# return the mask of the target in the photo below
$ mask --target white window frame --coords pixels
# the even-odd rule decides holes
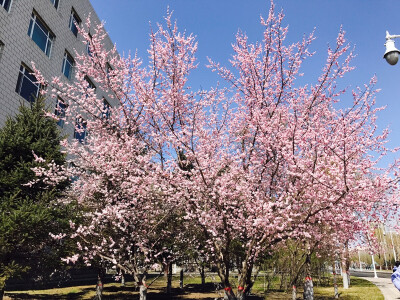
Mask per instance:
[[[59,6],[59,1],[61,0],[50,0],[53,4],[53,5],[56,9],[57,11]]]
[[[32,26],[30,26],[28,31],[28,35],[38,46],[49,58],[51,57],[51,53],[53,44],[55,37],[55,36],[48,27],[35,12],[32,12],[31,21],[29,22],[32,22]],[[45,50],[41,49],[39,45],[33,39],[33,35],[35,26],[45,34],[47,38],[46,43]],[[47,32],[45,32],[42,28],[42,27],[46,28]],[[41,26],[37,23],[40,22],[42,26]],[[49,45],[50,42],[50,47]]]
[[[62,72],[66,78],[71,79],[74,69],[75,62],[73,57],[66,51],[65,51],[63,59],[62,68]],[[66,67],[67,62],[70,66],[70,72],[68,77],[65,73]],[[69,58],[73,61],[70,62],[68,58]]]
[[[57,97],[57,100],[55,110],[55,115],[60,119],[57,121],[57,125],[61,128],[63,128],[65,124],[65,118],[67,105],[65,103],[60,97]],[[65,107],[61,107],[60,104],[61,102],[64,106]]]
[[[29,101],[29,99],[24,98],[21,94],[21,92],[24,80],[26,80],[30,81],[33,85],[37,86],[37,90],[35,96],[36,97],[37,97],[39,96],[39,92],[41,87],[39,83],[33,82],[30,78],[25,75],[25,72],[31,73],[32,71],[29,69],[23,64],[21,64],[18,76],[22,75],[22,77],[19,87],[17,82],[16,92],[23,98],[30,102],[34,102],[33,101]],[[19,80],[19,77],[18,78]]]
[[[79,16],[73,8],[72,7],[69,22],[69,27],[72,33],[77,37],[78,35],[78,29],[77,30],[76,35],[74,32],[72,28],[72,26],[74,26],[78,28],[81,22],[81,20]],[[76,26],[75,24],[76,22]]]
[[[1,2],[0,6],[1,6],[8,12],[10,11],[13,1],[14,0],[10,0],[9,4],[7,8],[5,6],[7,0],[0,0],[0,4]]]

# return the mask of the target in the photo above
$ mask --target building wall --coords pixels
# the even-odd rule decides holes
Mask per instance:
[[[15,91],[21,63],[31,68],[31,62],[34,62],[36,66],[46,78],[50,79],[55,76],[59,76],[65,81],[69,80],[62,74],[62,66],[65,50],[66,50],[74,57],[76,49],[80,54],[86,52],[86,45],[82,42],[83,38],[79,35],[76,37],[69,28],[69,22],[72,7],[84,23],[90,12],[92,22],[92,26],[99,23],[100,21],[89,0],[59,0],[59,5],[57,10],[50,0],[12,0],[11,7],[8,13],[4,8],[0,6],[0,43],[4,44],[2,52],[0,55],[0,126],[3,126],[8,116],[14,116],[18,111],[18,107],[22,104],[29,105],[29,102],[23,98]],[[28,35],[28,30],[31,17],[33,11],[37,12],[55,36],[50,57],[48,57]],[[55,105],[55,100],[48,99],[48,104],[50,109],[54,109]],[[106,48],[110,49],[113,45],[109,37],[105,40],[106,44]],[[63,128],[69,133],[73,132],[73,127],[70,125]],[[96,93],[102,93],[97,88]]]

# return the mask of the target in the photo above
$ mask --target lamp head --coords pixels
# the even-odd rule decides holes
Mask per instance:
[[[387,39],[385,44],[386,48],[386,50],[384,56],[384,57],[386,60],[390,65],[394,65],[398,62],[400,51],[395,47],[394,40],[389,38],[390,39]]]

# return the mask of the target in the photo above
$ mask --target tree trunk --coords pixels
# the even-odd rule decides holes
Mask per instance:
[[[314,299],[313,286],[312,278],[310,277],[306,277],[304,287],[304,300],[312,300]]]
[[[273,279],[275,277],[277,270],[276,272],[276,267],[274,267],[273,270],[272,275],[267,277],[267,291],[269,291],[270,290]]]
[[[336,300],[339,296],[338,292],[337,279],[336,269],[336,265],[337,264],[333,263],[333,273],[334,289],[334,296]]]
[[[225,294],[224,299],[229,300],[238,300],[238,298],[237,298],[232,290],[233,289],[229,286],[230,287],[225,287]]]
[[[4,288],[1,288],[0,291],[0,300],[2,300],[4,295]]]
[[[167,281],[167,294],[169,295],[171,294],[172,284],[172,262],[168,262],[168,266]]]
[[[180,271],[180,289],[181,289],[185,288],[183,286],[184,277],[184,274],[183,267]]]
[[[124,287],[125,285],[125,279],[124,272],[122,272],[121,275],[121,286]]]
[[[201,265],[199,269],[200,271],[201,280],[201,284],[204,286],[206,282],[205,277],[205,270],[204,265]]]
[[[318,279],[317,286],[318,288],[321,284],[322,280],[321,272],[322,274],[322,266],[319,262],[318,267]]]
[[[104,277],[104,271],[101,267],[98,272],[98,275],[96,287],[96,294],[95,298],[98,300],[102,300],[103,285]]]
[[[242,292],[238,292],[237,296],[237,300],[245,300],[246,298],[246,294]]]
[[[139,299],[142,300],[146,300],[147,298],[147,292],[148,286],[146,285],[147,271],[146,271],[138,277],[135,277],[138,279],[137,284],[139,287]]]
[[[140,296],[140,300],[146,300],[147,298],[147,288],[145,284],[143,284],[145,283],[141,284],[139,290]]]
[[[243,267],[242,267],[240,279],[238,281],[238,287],[237,296],[236,296],[238,300],[245,300],[247,295],[249,294],[252,287],[252,281],[251,279],[253,267],[253,263],[250,261],[245,260],[243,263]]]
[[[279,289],[282,290],[283,290],[283,288],[285,280],[285,275],[283,271],[282,270],[281,276],[280,285]]]
[[[306,260],[305,269],[306,267],[306,276],[304,286],[304,291],[303,296],[304,300],[313,300],[314,298],[313,284],[311,274],[311,254],[309,253],[307,253]]]
[[[342,271],[343,287],[344,289],[348,289],[349,288],[348,273],[346,269],[346,261],[344,258],[342,261]]]
[[[348,241],[346,241],[345,246],[345,248],[342,261],[342,269],[343,283],[343,287],[344,289],[348,289],[349,287],[349,269],[350,263],[348,247]]]
[[[258,267],[255,268],[255,273],[253,279],[252,278],[253,264],[248,272],[246,282],[246,286],[245,293],[246,295],[250,295],[252,290],[252,288],[257,279],[258,276],[260,271],[260,268]]]

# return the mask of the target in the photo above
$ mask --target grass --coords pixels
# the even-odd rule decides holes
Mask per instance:
[[[340,285],[338,284],[339,292],[339,299],[348,300],[384,300],[384,297],[377,286],[370,282],[366,280],[359,278],[355,277],[351,277],[351,284],[349,289],[345,289]],[[314,300],[329,300],[334,299],[334,290],[333,285],[328,287],[314,287]],[[277,300],[281,300],[292,299],[291,294],[275,290],[267,294],[265,299]],[[303,291],[300,287],[297,292],[297,298],[302,300],[302,293]],[[337,282],[341,284],[341,277],[339,277]]]
[[[214,276],[207,277],[206,285],[202,288],[200,277],[190,276],[185,276],[184,283],[184,290],[179,289],[179,277],[174,275],[172,286],[173,299],[192,299],[213,300],[217,297],[222,297],[224,291],[218,287],[218,278]],[[5,299],[88,299],[92,299],[95,295],[95,288],[93,284],[89,286],[79,286],[44,290],[14,291],[6,292]],[[346,290],[339,286],[340,299],[349,300],[385,300],[377,287],[373,284],[363,279],[351,277],[351,287]],[[126,287],[121,287],[119,283],[115,283],[105,284],[103,293],[105,299],[138,299],[138,293],[132,282],[127,282]],[[292,299],[291,294],[277,290],[273,290],[264,295],[264,285],[263,278],[259,278],[255,284],[253,290],[259,296],[252,299],[265,299],[278,300]],[[165,288],[166,290],[166,277],[161,277],[153,283],[148,290],[148,299],[153,299],[157,300],[166,299]],[[334,299],[333,285],[325,287],[314,287],[315,300],[325,300]],[[298,299],[302,299],[302,291],[299,287],[297,295]],[[337,283],[341,283],[340,277]]]

